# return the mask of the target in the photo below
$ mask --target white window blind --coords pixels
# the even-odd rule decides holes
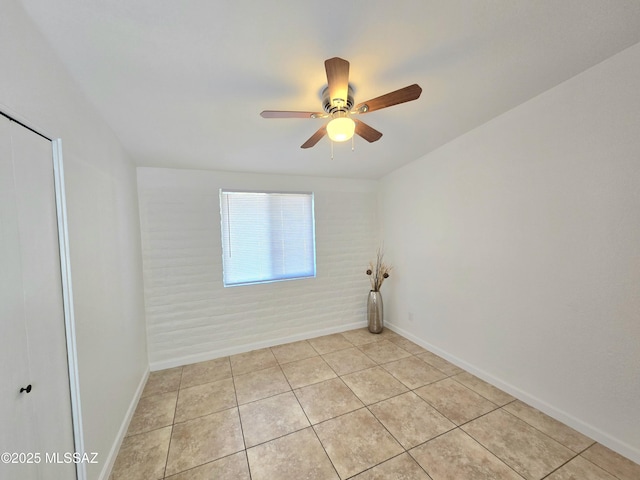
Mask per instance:
[[[221,190],[220,195],[223,256],[223,280],[225,286],[230,286],[277,281],[298,278],[315,277],[315,243],[313,197],[313,193],[286,193],[248,192]]]

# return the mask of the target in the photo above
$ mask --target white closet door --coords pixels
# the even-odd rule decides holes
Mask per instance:
[[[0,352],[2,379],[0,386],[0,452],[23,454],[18,460],[33,460],[31,464],[0,463],[0,478],[41,479],[76,479],[75,466],[71,463],[64,463],[64,453],[73,451],[73,439],[59,253],[51,142],[0,116],[0,255],[2,267],[0,271],[0,308],[2,331],[0,338]],[[57,452],[62,463],[51,461]],[[19,391],[31,385],[30,391]]]
[[[32,404],[29,397],[19,392],[20,386],[27,386],[30,378],[28,356],[28,347],[23,302],[19,301],[23,294],[22,276],[15,273],[21,271],[20,243],[11,147],[10,121],[0,116],[0,294],[1,335],[0,340],[0,364],[2,371],[2,380],[0,384],[0,419],[2,427],[0,431],[0,453],[28,452],[31,447],[34,436],[33,423],[29,420],[33,417]],[[26,464],[19,470],[27,479],[36,478],[37,464]],[[19,466],[5,463],[0,464],[0,472],[17,472]],[[12,478],[8,475],[0,475],[3,478]]]

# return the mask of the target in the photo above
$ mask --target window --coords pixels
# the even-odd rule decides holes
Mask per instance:
[[[315,243],[313,197],[313,193],[285,193],[249,192],[221,190],[220,194],[223,260],[223,280],[225,287],[310,277],[315,277]]]

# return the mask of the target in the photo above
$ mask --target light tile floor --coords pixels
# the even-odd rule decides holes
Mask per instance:
[[[498,479],[599,480],[640,480],[640,466],[387,329],[376,335],[360,329],[151,373],[114,466],[110,480],[287,480],[291,479],[418,480],[494,480]]]

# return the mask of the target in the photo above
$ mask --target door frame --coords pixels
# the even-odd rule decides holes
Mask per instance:
[[[68,226],[67,216],[62,145],[62,140],[58,138],[54,139],[18,119],[15,114],[10,115],[0,110],[0,115],[42,137],[50,142],[52,147],[52,160],[56,210],[62,293],[69,385],[71,414],[74,442],[74,451],[80,454],[82,459],[85,453],[83,431],[77,351],[74,314]],[[86,462],[77,462],[76,467],[76,480],[87,480]]]
[[[62,151],[62,140],[58,138],[51,141],[52,145],[52,151],[58,232],[64,315],[66,339],[69,382],[75,453],[85,454],[82,424],[81,404],[75,326],[75,319],[74,314],[68,228],[64,179],[64,171]],[[86,480],[86,464],[79,461],[76,465],[77,480]]]

